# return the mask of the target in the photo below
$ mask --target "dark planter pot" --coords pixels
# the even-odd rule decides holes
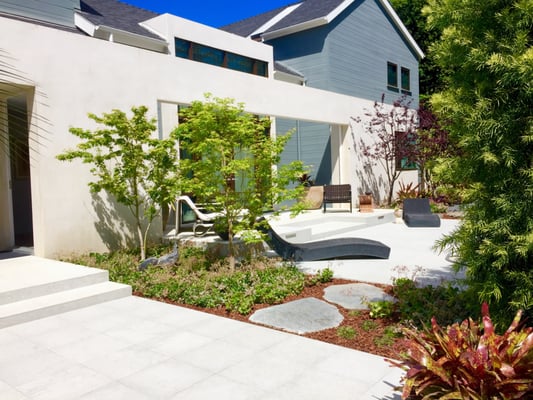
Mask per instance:
[[[227,231],[216,231],[215,229],[215,232],[222,240],[227,241],[229,240],[229,232]]]
[[[228,227],[226,224],[222,223],[215,223],[214,226],[214,231],[222,240],[227,241],[229,240],[229,232]]]

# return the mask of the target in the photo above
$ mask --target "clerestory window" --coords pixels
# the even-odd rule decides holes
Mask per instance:
[[[268,77],[268,63],[263,61],[204,45],[175,37],[175,53],[176,57],[183,58],[212,65],[261,76]]]

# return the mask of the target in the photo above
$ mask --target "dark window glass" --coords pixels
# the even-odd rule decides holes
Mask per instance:
[[[210,47],[197,44],[193,44],[192,57],[193,60],[209,64],[218,66],[222,66],[224,61],[224,51]]]
[[[401,88],[403,93],[410,94],[410,70],[406,68],[402,67],[401,70]]]
[[[217,66],[226,67],[230,69],[253,74],[266,77],[268,76],[268,63],[244,56],[203,45],[178,38],[175,38],[175,51],[176,57],[184,58]]]
[[[398,69],[397,65],[389,62],[387,64],[387,86],[389,90],[399,91],[398,90]]]
[[[176,57],[185,58],[189,59],[189,51],[191,43],[188,41],[182,39],[176,38],[175,39],[175,51]]]
[[[255,63],[255,68],[254,72],[257,76],[258,75],[266,77],[268,76],[268,63],[263,61],[260,61],[256,60]]]
[[[253,73],[253,60],[247,57],[232,53],[227,53],[227,67],[231,69],[249,73]]]
[[[417,169],[416,162],[410,161],[408,157],[403,157],[396,155],[396,168],[400,170],[413,170]],[[407,141],[414,146],[416,140],[410,135],[404,132],[395,132],[395,140],[397,145],[402,141]]]

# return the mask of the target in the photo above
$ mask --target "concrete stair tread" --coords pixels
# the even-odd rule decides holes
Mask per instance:
[[[0,306],[0,328],[41,318],[75,309],[131,295],[131,287],[127,285],[111,282],[102,282],[68,290],[64,290],[57,292],[6,304]]]
[[[67,290],[82,286],[95,284],[108,281],[108,272],[103,270],[31,256],[23,257],[6,260],[0,260],[0,305],[20,301],[28,298],[41,296],[64,290]]]

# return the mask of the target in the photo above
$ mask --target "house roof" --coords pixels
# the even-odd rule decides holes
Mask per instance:
[[[276,17],[283,13],[290,5],[280,7],[270,11],[254,16],[245,19],[222,27],[220,29],[240,36],[247,37],[251,36],[256,30],[271,21]]]
[[[246,37],[259,38],[266,40],[284,36],[301,31],[328,24],[333,20],[356,0],[303,0],[259,15],[221,27],[223,30]],[[388,0],[377,0],[383,7],[386,13],[391,19],[412,49],[417,54],[419,58],[423,58],[424,54],[416,42],[406,28],[390,4]]]
[[[278,61],[274,61],[274,67],[276,71],[284,73],[299,78],[303,79],[305,76],[301,73],[293,68],[290,67]]]
[[[96,26],[105,26],[134,34],[156,39],[162,39],[141,26],[140,23],[147,20],[158,16],[159,14],[146,10],[115,0],[80,0],[81,11],[78,13]]]

